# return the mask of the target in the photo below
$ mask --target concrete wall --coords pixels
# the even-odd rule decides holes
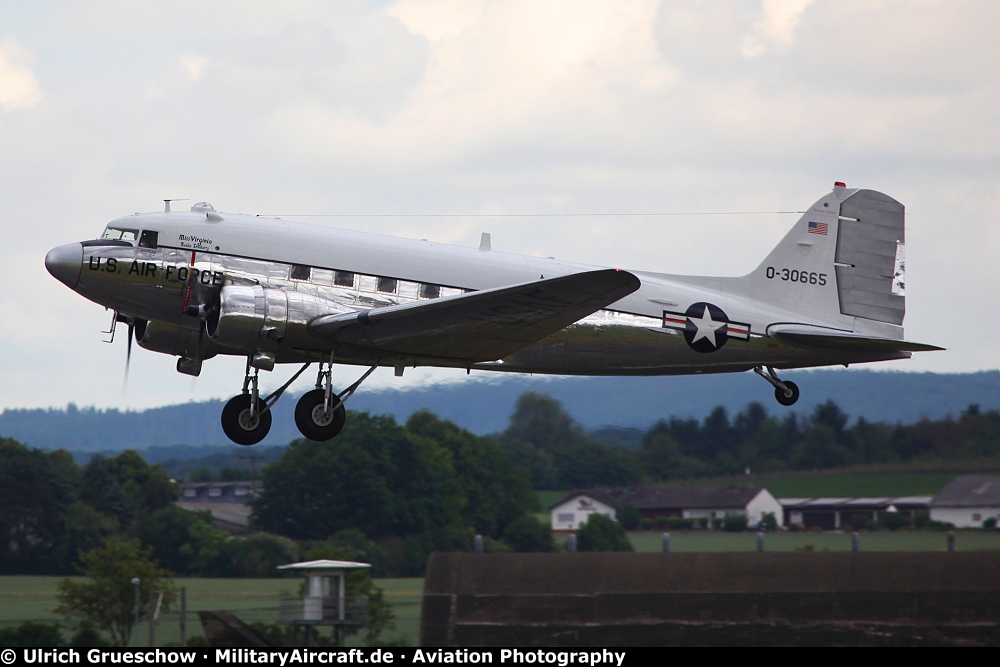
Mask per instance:
[[[1000,643],[1000,558],[994,553],[753,553],[693,554],[433,554],[425,578],[421,634],[422,646],[659,646],[682,645],[935,645]]]

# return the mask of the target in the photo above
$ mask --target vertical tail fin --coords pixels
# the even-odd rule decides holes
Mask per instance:
[[[758,267],[741,281],[741,288],[751,297],[849,330],[855,328],[855,318],[891,325],[901,325],[905,311],[904,282],[904,206],[885,194],[870,190],[848,190],[838,182],[832,192],[812,205]]]

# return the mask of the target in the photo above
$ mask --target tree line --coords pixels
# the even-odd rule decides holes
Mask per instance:
[[[857,465],[990,459],[1000,463],[1000,411],[983,411],[971,404],[961,415],[933,421],[924,419],[914,424],[883,424],[859,419],[851,425],[849,416],[832,400],[817,406],[809,416],[792,413],[772,417],[760,403],[752,402],[732,417],[722,405],[715,408],[702,420],[675,416],[659,421],[637,438],[638,446],[633,448],[607,444],[586,433],[556,401],[544,395],[528,393],[520,397],[508,428],[496,437],[508,456],[528,471],[535,489],[559,489],[617,486],[739,474],[828,469]]]
[[[36,450],[6,438],[0,444],[0,573],[73,574],[78,552],[98,547],[111,538],[138,539],[166,569],[183,576],[272,576],[276,565],[297,560],[307,552],[331,551],[373,564],[375,576],[419,575],[431,550],[471,550],[475,535],[483,535],[488,549],[548,550],[553,548],[547,525],[533,518],[539,508],[534,490],[618,486],[742,473],[748,469],[758,473],[895,462],[1000,459],[1000,413],[970,406],[957,417],[906,425],[879,424],[860,419],[854,422],[831,400],[807,415],[771,416],[758,402],[731,416],[720,406],[702,420],[671,416],[641,433],[636,447],[613,446],[589,436],[553,398],[528,392],[520,397],[506,430],[491,437],[478,436],[426,411],[415,413],[404,425],[384,416],[355,413],[338,439],[324,443],[295,439],[274,462],[261,468],[263,491],[252,503],[253,534],[234,538],[212,525],[210,517],[176,508],[177,488],[164,466],[149,464],[133,450],[109,457],[97,455],[79,466],[68,452]],[[239,476],[231,468],[224,476]]]

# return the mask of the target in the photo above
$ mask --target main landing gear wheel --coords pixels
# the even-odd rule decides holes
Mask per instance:
[[[777,375],[772,367],[766,367],[758,366],[753,369],[755,373],[761,377],[774,387],[775,392],[774,394],[777,402],[783,406],[791,406],[799,400],[800,392],[798,387],[794,382],[788,381],[782,381]]]
[[[775,387],[775,397],[778,403],[786,407],[795,404],[799,398],[800,394],[798,386],[793,381],[784,381],[786,391],[779,387]]]
[[[302,395],[296,405],[294,416],[296,425],[302,435],[311,440],[318,441],[325,441],[336,437],[344,427],[346,420],[346,410],[342,403],[335,408],[329,409],[324,408],[326,392],[323,388],[317,388]],[[335,394],[331,396],[331,402],[340,402],[339,398]]]
[[[266,407],[263,401],[258,400],[256,408],[251,415],[251,395],[247,393],[235,396],[227,403],[222,412],[221,421],[223,429],[228,438],[239,445],[253,445],[261,441],[269,432],[272,421],[270,410],[260,411]]]

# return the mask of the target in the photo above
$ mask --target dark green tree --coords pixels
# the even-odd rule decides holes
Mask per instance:
[[[641,476],[636,456],[624,448],[610,447],[590,438],[554,398],[529,392],[519,397],[509,425],[500,438],[501,444],[512,460],[530,470],[533,487],[537,489],[551,488],[587,487],[600,484],[619,485],[638,481]]]
[[[40,573],[54,571],[66,571],[69,562],[63,560],[67,555],[67,522],[77,498],[77,488],[74,478],[60,455],[29,448],[11,439],[0,439],[0,569],[7,573]]]
[[[178,489],[160,465],[149,465],[135,450],[125,450],[116,456],[108,458],[101,455],[94,455],[84,469],[82,496],[85,501],[100,512],[116,518],[123,530],[129,529],[133,522],[156,510],[169,505],[178,498]]]
[[[169,506],[150,513],[141,519],[133,527],[131,534],[152,550],[159,562],[165,567],[175,573],[185,575],[192,574],[189,555],[182,553],[181,548],[189,542],[189,529],[199,519],[198,515],[175,506]]]
[[[252,502],[254,524],[261,529],[297,539],[321,540],[341,530],[357,527],[372,538],[420,533],[459,522],[463,498],[448,450],[428,439],[412,435],[388,417],[373,417],[365,413],[354,413],[337,440],[323,443],[304,440],[293,441],[279,460],[263,471],[263,491]]]
[[[502,539],[513,551],[529,553],[536,552],[551,552],[555,550],[555,546],[550,527],[541,523],[535,518],[531,516],[524,516],[510,523],[503,532]]]
[[[229,560],[228,570],[231,576],[253,578],[273,577],[278,573],[277,566],[297,562],[300,558],[299,547],[295,542],[285,537],[263,533],[255,533],[245,536],[231,539],[227,544],[226,553]]]
[[[626,530],[633,530],[639,525],[641,518],[639,511],[634,505],[627,503],[619,507],[616,513],[616,518],[621,526]]]
[[[452,466],[463,498],[461,512],[463,523],[473,527],[478,534],[496,538],[513,521],[538,508],[537,497],[532,489],[527,471],[514,463],[494,440],[476,436],[448,421],[441,420],[428,411],[418,411],[407,421],[406,428],[410,433],[429,440],[450,452]]]
[[[610,551],[623,552],[630,552],[634,550],[623,528],[617,521],[598,513],[593,513],[583,525],[577,530],[577,549],[582,552]]]
[[[669,428],[665,422],[660,421],[648,431],[643,441],[642,461],[645,474],[654,481],[666,481],[680,476],[684,454],[682,447],[671,433]]]
[[[108,634],[114,646],[127,646],[135,620],[135,586],[133,580],[138,579],[140,606],[140,618],[147,613],[147,603],[154,591],[164,591],[164,604],[169,605],[175,596],[171,575],[154,561],[150,550],[143,548],[137,539],[125,541],[108,541],[104,547],[81,553],[79,559],[79,572],[90,581],[64,579],[58,587],[56,614],[73,620],[89,622]]]

